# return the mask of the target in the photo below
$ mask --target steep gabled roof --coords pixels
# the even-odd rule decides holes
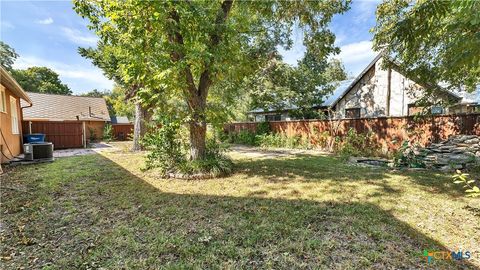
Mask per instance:
[[[30,105],[32,104],[32,101],[25,91],[23,89],[9,73],[1,66],[0,67],[0,83],[10,90],[12,92],[17,96],[24,100],[24,101]]]
[[[89,97],[46,94],[35,93],[29,92],[28,94],[33,102],[33,107],[25,108],[23,111],[24,120],[38,120],[61,121],[77,120],[100,121],[110,121],[110,118],[105,100],[103,98]]]
[[[402,74],[403,76],[408,77],[400,69],[397,63],[394,62],[386,56],[384,52],[380,52],[365,68],[352,82],[344,91],[331,105],[331,107],[335,106],[342,98],[350,92],[353,88],[365,75],[375,64],[379,59],[383,57],[392,62],[395,68],[394,69],[398,72]],[[421,82],[416,78],[408,78],[420,85],[426,88],[431,87],[435,87],[439,90],[453,99],[459,101],[463,98],[454,93],[445,89],[439,85],[433,85],[429,83]]]
[[[336,105],[349,91],[353,89],[353,88],[360,80],[375,64],[384,54],[385,53],[381,52],[373,59],[357,77],[344,89],[343,93],[342,93],[331,103],[330,107],[332,107]]]

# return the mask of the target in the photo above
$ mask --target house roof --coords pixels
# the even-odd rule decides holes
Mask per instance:
[[[22,88],[10,74],[1,66],[0,67],[0,83],[10,90],[13,93],[17,96],[24,100],[28,105],[32,105],[32,101],[25,91]]]
[[[111,116],[111,123],[114,124],[130,124],[133,122],[129,120],[128,117],[124,116]]]
[[[33,102],[33,106],[23,110],[23,116],[24,120],[43,120],[56,121],[77,120],[100,121],[110,121],[110,118],[105,100],[103,98],[89,97],[46,94],[35,93],[29,92],[28,94]]]
[[[384,54],[385,53],[381,52],[373,59],[357,77],[350,82],[350,83],[343,91],[329,106],[331,106],[331,107],[335,105],[351,90],[370,69]]]
[[[380,52],[362,71],[358,76],[350,80],[346,80],[338,82],[339,84],[333,92],[327,98],[321,105],[316,105],[312,107],[333,107],[348,93],[375,64],[379,59],[385,56],[385,52]],[[449,96],[458,101],[462,103],[480,103],[480,87],[476,92],[468,94],[469,93],[459,93],[446,90],[442,86],[436,85],[439,89]],[[251,113],[274,112],[280,110],[268,109],[270,110],[256,109],[249,112]],[[297,109],[298,108],[293,105],[281,111]]]

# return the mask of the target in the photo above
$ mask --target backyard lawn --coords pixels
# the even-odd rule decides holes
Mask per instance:
[[[451,176],[428,172],[399,172],[350,166],[330,156],[306,155],[252,157],[241,152],[231,152],[237,172],[228,178],[192,181],[159,179],[154,172],[142,172],[143,156],[120,150],[100,154],[61,158],[52,163],[11,168],[1,180],[1,269],[35,268],[52,269],[146,269],[169,268],[179,269],[234,268],[322,268],[326,269],[403,268],[480,268],[480,200],[464,198],[463,189],[452,184]],[[424,250],[456,250],[471,251],[472,259],[450,262],[435,259],[428,265],[423,254]]]

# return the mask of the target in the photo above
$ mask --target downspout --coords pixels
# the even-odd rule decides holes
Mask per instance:
[[[22,147],[21,148],[23,153],[23,143],[24,145],[23,136],[23,109],[25,108],[29,108],[33,106],[33,103],[29,103],[29,105],[25,106],[22,107],[21,105],[20,110],[20,115],[21,113],[20,117],[22,126],[21,125],[22,129],[22,136],[20,136],[21,144]],[[31,120],[29,123],[29,134],[31,134]]]

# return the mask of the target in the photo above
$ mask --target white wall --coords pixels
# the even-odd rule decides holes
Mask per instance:
[[[337,115],[342,118],[345,117],[345,109],[354,108],[360,108],[360,117],[370,117],[387,116],[387,100],[388,78],[388,70],[382,68],[382,59],[379,59],[365,74],[349,92],[337,103],[336,108]],[[391,82],[390,111],[389,116],[404,116],[408,115],[408,104],[414,103],[418,98],[422,87],[393,69],[391,70]]]

